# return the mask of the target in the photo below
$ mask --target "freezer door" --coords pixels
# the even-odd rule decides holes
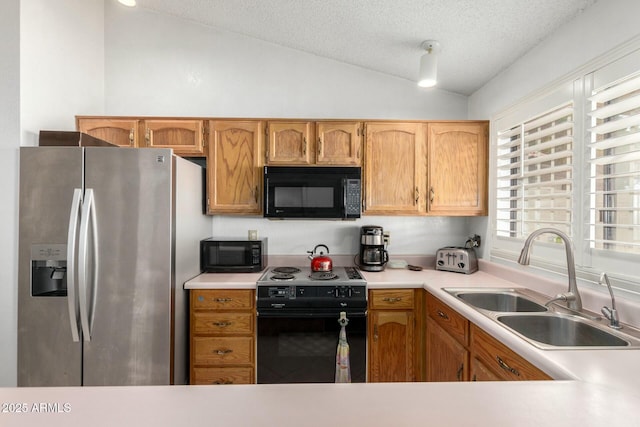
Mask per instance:
[[[67,278],[66,263],[67,241],[71,207],[74,190],[82,188],[82,171],[83,149],[70,147],[21,147],[20,153],[19,255],[18,278],[18,386],[66,386],[81,385],[82,349],[80,342],[73,342],[65,287]]]
[[[172,285],[172,168],[171,149],[119,149],[87,147],[86,152],[85,175],[85,194],[92,189],[95,212],[96,237],[89,231],[87,279],[87,307],[90,335],[84,337],[84,385],[144,385],[169,384],[171,371]],[[97,257],[93,256],[93,239],[97,239]]]

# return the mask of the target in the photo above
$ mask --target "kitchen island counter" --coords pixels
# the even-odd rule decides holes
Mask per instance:
[[[365,426],[402,426],[427,425],[456,426],[562,426],[633,425],[640,399],[603,386],[574,381],[538,382],[432,383],[306,384],[203,386],[13,388],[0,388],[3,411],[0,415],[0,425],[7,427],[90,425],[94,427],[124,425],[152,425],[159,427],[180,425],[197,426],[319,426],[342,425]]]

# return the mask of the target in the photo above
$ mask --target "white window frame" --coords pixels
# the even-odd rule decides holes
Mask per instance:
[[[498,237],[496,228],[497,212],[496,200],[498,132],[515,126],[569,102],[573,102],[574,109],[573,156],[574,171],[573,178],[574,195],[572,204],[574,212],[572,231],[577,274],[580,281],[594,287],[601,272],[606,271],[615,287],[640,296],[640,255],[591,249],[589,240],[590,190],[590,132],[591,118],[587,115],[588,99],[593,89],[606,82],[640,71],[640,38],[589,63],[562,79],[535,93],[491,119],[490,182],[489,194],[491,202],[489,213],[490,249],[490,260],[506,264],[515,264],[524,242],[524,238]],[[549,277],[567,276],[563,244],[545,244],[539,238],[535,245],[531,265]]]

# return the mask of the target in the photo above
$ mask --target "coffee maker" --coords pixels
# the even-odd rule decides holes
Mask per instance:
[[[386,243],[385,241],[383,229],[381,226],[370,225],[361,227],[360,238],[359,266],[361,270],[374,272],[379,271],[383,271],[388,260],[388,253],[385,248]]]

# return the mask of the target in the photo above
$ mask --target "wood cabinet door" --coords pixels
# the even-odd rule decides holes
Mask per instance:
[[[415,381],[414,362],[415,354],[414,350],[415,328],[415,319],[413,311],[398,310],[394,311],[378,310],[370,311],[369,328],[369,382],[396,382]]]
[[[268,143],[266,155],[267,164],[272,165],[308,165],[314,163],[314,131],[313,122],[285,122],[273,121],[267,123],[268,129]]]
[[[470,362],[470,381],[501,381],[502,379],[490,369],[481,361],[473,356]]]
[[[208,214],[221,213],[258,214],[262,213],[262,165],[260,153],[263,147],[263,121],[211,121],[209,127],[209,139],[207,167]]]
[[[426,360],[426,379],[433,382],[444,381],[466,381],[468,377],[468,363],[469,353],[463,345],[450,335],[432,319],[428,317],[426,325]]]
[[[316,125],[317,144],[316,151],[316,164],[331,165],[360,165],[362,161],[361,156],[363,132],[363,126],[361,122],[318,122]]]
[[[428,176],[429,186],[428,209],[430,214],[441,215],[461,215],[468,216],[488,214],[487,201],[488,173],[488,122],[450,122],[448,123],[428,123]]]
[[[380,215],[393,214],[406,214],[411,215],[422,214],[426,213],[426,187],[425,126],[420,123],[367,123],[365,132],[364,205],[363,213]]]
[[[78,131],[122,147],[138,147],[139,143],[138,138],[139,120],[135,119],[101,118],[89,118],[77,117],[77,127]]]
[[[177,120],[166,119],[150,119],[144,121],[144,128],[145,146],[151,148],[173,148],[176,155],[185,156],[204,156],[204,120],[176,119]]]

